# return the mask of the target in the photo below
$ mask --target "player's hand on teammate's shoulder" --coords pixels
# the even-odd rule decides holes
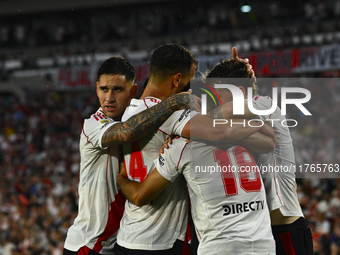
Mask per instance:
[[[167,138],[164,143],[162,147],[161,146],[159,156],[164,153],[165,149],[169,149],[170,146],[168,145],[172,145],[172,142],[174,138],[178,137],[180,136],[172,135],[168,137]],[[190,143],[191,141],[190,139],[186,139],[185,141],[186,143]]]
[[[236,47],[233,47],[232,50],[232,59],[238,59],[239,61],[244,63],[247,67],[248,74],[249,73],[251,73],[251,78],[252,78],[254,83],[256,84],[257,81],[256,78],[254,70],[252,69],[252,65],[250,65],[249,60],[248,58],[243,59],[238,57],[238,52]]]
[[[192,94],[192,89],[189,89],[187,93],[189,93],[190,97],[190,101],[191,109],[197,112],[200,112],[201,110],[201,98],[198,97]],[[184,93],[186,93],[185,91]]]
[[[189,108],[195,111],[200,112],[201,110],[201,98],[198,97],[192,94],[192,89],[190,89],[186,92],[179,93],[181,94],[188,94],[190,97],[190,102],[191,108]]]
[[[173,138],[177,137],[174,135],[172,135],[168,137],[167,138],[164,143],[162,147],[161,146],[159,155],[160,157],[162,153],[163,154],[165,149],[169,149],[169,143],[171,146]]]
[[[176,106],[178,110],[191,109],[199,112],[201,109],[200,105],[201,103],[201,99],[198,97],[192,94],[191,93],[191,89],[187,92],[183,92],[170,96],[167,100],[174,103],[173,105],[177,105]],[[174,101],[174,102],[172,101],[173,99]]]

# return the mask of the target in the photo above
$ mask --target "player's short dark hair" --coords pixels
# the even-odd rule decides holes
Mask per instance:
[[[150,76],[155,76],[159,77],[166,78],[180,72],[184,76],[190,75],[190,71],[193,64],[197,66],[197,62],[195,58],[193,53],[186,48],[180,45],[173,43],[165,44],[158,47],[153,53],[151,57],[150,70]]]
[[[245,64],[236,59],[225,59],[217,65],[207,74],[206,78],[250,78],[251,76],[252,75],[247,72],[247,68]]]
[[[249,73],[248,73],[246,65],[242,62],[236,59],[225,59],[217,65],[209,72],[207,73],[206,78],[251,78],[251,74]],[[234,84],[237,85],[241,85],[243,86],[252,85],[253,89],[256,94],[257,90],[257,86],[249,79],[249,83],[245,85],[245,80],[241,79],[243,80],[238,80],[242,83],[240,84]],[[237,79],[233,79],[234,81]]]
[[[124,75],[127,82],[128,81],[133,81],[135,78],[135,70],[131,64],[126,59],[121,57],[116,56],[108,59],[103,62],[99,68],[97,72],[97,80],[99,81],[100,77],[103,75]]]

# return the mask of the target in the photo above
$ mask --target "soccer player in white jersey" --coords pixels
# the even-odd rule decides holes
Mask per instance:
[[[171,186],[161,194],[153,199],[152,203],[141,207],[127,201],[117,238],[117,254],[181,254],[183,247],[183,242],[186,238],[188,209],[189,203],[184,178],[177,178]],[[157,157],[166,137],[173,134],[181,135],[187,137],[219,141],[227,137],[231,141],[240,140],[256,132],[258,128],[245,127],[228,129],[224,127],[213,128],[213,119],[189,111],[175,112],[156,132],[146,136],[138,141],[124,146],[126,173],[129,179],[142,182],[154,168],[154,161]],[[182,46],[175,44],[167,44],[159,47],[152,53],[150,70],[149,81],[140,100],[133,99],[123,116],[123,121],[143,110],[152,107],[173,94],[181,91],[195,74],[196,62],[191,52]],[[190,127],[190,116],[196,125]],[[227,130],[234,133],[226,134]]]
[[[294,150],[291,136],[288,127],[281,126],[281,122],[286,118],[282,115],[279,106],[271,115],[265,115],[257,116],[250,112],[248,107],[248,103],[245,103],[245,115],[240,118],[258,119],[260,117],[263,121],[272,120],[273,126],[277,139],[277,143],[274,150],[268,154],[260,154],[257,161],[258,165],[271,166],[285,166],[293,170],[289,172],[283,171],[274,172],[272,177],[268,176],[266,181],[275,181],[278,185],[276,188],[267,190],[267,198],[271,212],[271,221],[273,234],[276,242],[276,253],[279,255],[308,255],[313,254],[313,244],[311,231],[307,224],[302,212],[298,199],[296,191],[297,186],[295,180],[295,175],[294,171],[295,161]],[[224,60],[212,69],[207,76],[207,78],[230,78],[231,70],[239,68],[240,63],[235,60]],[[266,110],[272,108],[272,101],[270,97],[266,96],[255,95],[252,100],[254,108],[261,110]],[[221,118],[232,118],[232,101],[222,107],[229,108],[229,112],[225,109]],[[283,206],[279,207],[275,199],[278,195],[281,204]],[[239,87],[246,96],[246,88],[239,86]]]
[[[125,199],[119,191],[116,182],[116,177],[119,171],[119,163],[118,144],[125,142],[131,142],[156,129],[173,113],[177,110],[190,108],[192,96],[184,93],[173,96],[154,107],[134,116],[124,123],[119,122],[125,109],[129,105],[130,99],[135,96],[137,87],[134,83],[135,72],[131,64],[122,57],[112,57],[104,62],[97,71],[97,95],[99,99],[100,107],[89,119],[85,119],[80,139],[81,167],[79,177],[79,202],[78,215],[68,231],[64,247],[64,254],[114,254],[113,249],[119,224],[124,208]]]
[[[218,147],[196,142],[187,143],[183,138],[175,139],[169,149],[154,162],[155,168],[147,178],[141,183],[135,182],[128,179],[122,174],[116,178],[123,192],[130,201],[138,206],[144,205],[156,200],[162,193],[172,188],[174,182],[182,179],[181,172],[187,182],[190,198],[192,214],[199,242],[198,254],[251,254],[255,255],[270,254],[275,254],[275,243],[271,232],[269,212],[266,201],[266,196],[263,183],[258,171],[256,171],[256,164],[254,158],[245,148],[240,146]],[[224,170],[219,172],[217,166]],[[208,168],[216,170],[209,172]],[[220,98],[226,98],[222,94]],[[226,170],[231,167],[231,171]]]
[[[157,197],[160,193],[183,175],[187,183],[190,197],[191,211],[199,242],[198,253],[203,255],[228,254],[250,254],[254,255],[275,254],[275,243],[271,232],[269,211],[266,202],[266,196],[263,183],[258,171],[250,173],[242,170],[256,165],[255,161],[250,153],[244,148],[240,146],[234,146],[230,148],[217,147],[197,142],[187,143],[184,138],[174,139],[168,149],[155,161],[155,168],[143,183],[134,182],[129,180],[122,175],[118,175],[118,182],[127,198],[138,205],[146,204]],[[219,172],[217,166],[226,169]],[[235,170],[228,171],[228,166]],[[210,172],[208,168],[216,170]]]

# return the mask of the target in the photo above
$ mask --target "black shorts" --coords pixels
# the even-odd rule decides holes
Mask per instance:
[[[171,249],[163,250],[142,250],[128,249],[119,245],[116,243],[114,248],[115,252],[116,255],[181,255],[183,251],[183,246],[184,242],[179,240],[176,240],[176,241]]]
[[[312,233],[306,222],[305,218],[301,217],[291,224],[277,225],[272,226],[272,230],[276,245],[276,255],[313,255],[313,244]]]
[[[63,255],[100,255],[100,254],[88,248],[88,247],[85,246],[83,247],[76,252],[68,250],[64,248],[63,253]]]

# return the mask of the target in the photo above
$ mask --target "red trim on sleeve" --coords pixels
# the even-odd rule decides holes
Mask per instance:
[[[161,101],[162,100],[152,97],[146,97],[142,100],[147,99],[151,101],[151,102],[159,104]]]
[[[159,131],[169,136],[171,135],[169,134],[168,134],[160,129],[159,127],[158,129]]]
[[[201,241],[202,238],[197,228],[195,227],[197,234],[198,232],[198,234]]]
[[[85,121],[83,122],[83,126],[82,130],[84,135],[87,139],[88,144],[89,143],[94,147],[95,147],[91,141],[89,141],[89,137],[85,134],[84,125],[85,125]]]
[[[108,186],[109,188],[108,181],[108,172],[110,160],[110,155],[111,147],[109,147],[108,150],[107,157],[106,172],[106,184],[107,198],[109,198],[109,191]],[[108,211],[110,211],[110,205],[108,202]],[[119,163],[118,162],[118,167],[120,167]]]
[[[186,143],[183,148],[180,155],[176,168],[177,172],[178,170],[179,164],[181,160],[183,152],[184,152],[184,150],[188,143]]]
[[[149,107],[146,103],[145,99],[143,99],[143,101],[146,107],[149,108]]]

